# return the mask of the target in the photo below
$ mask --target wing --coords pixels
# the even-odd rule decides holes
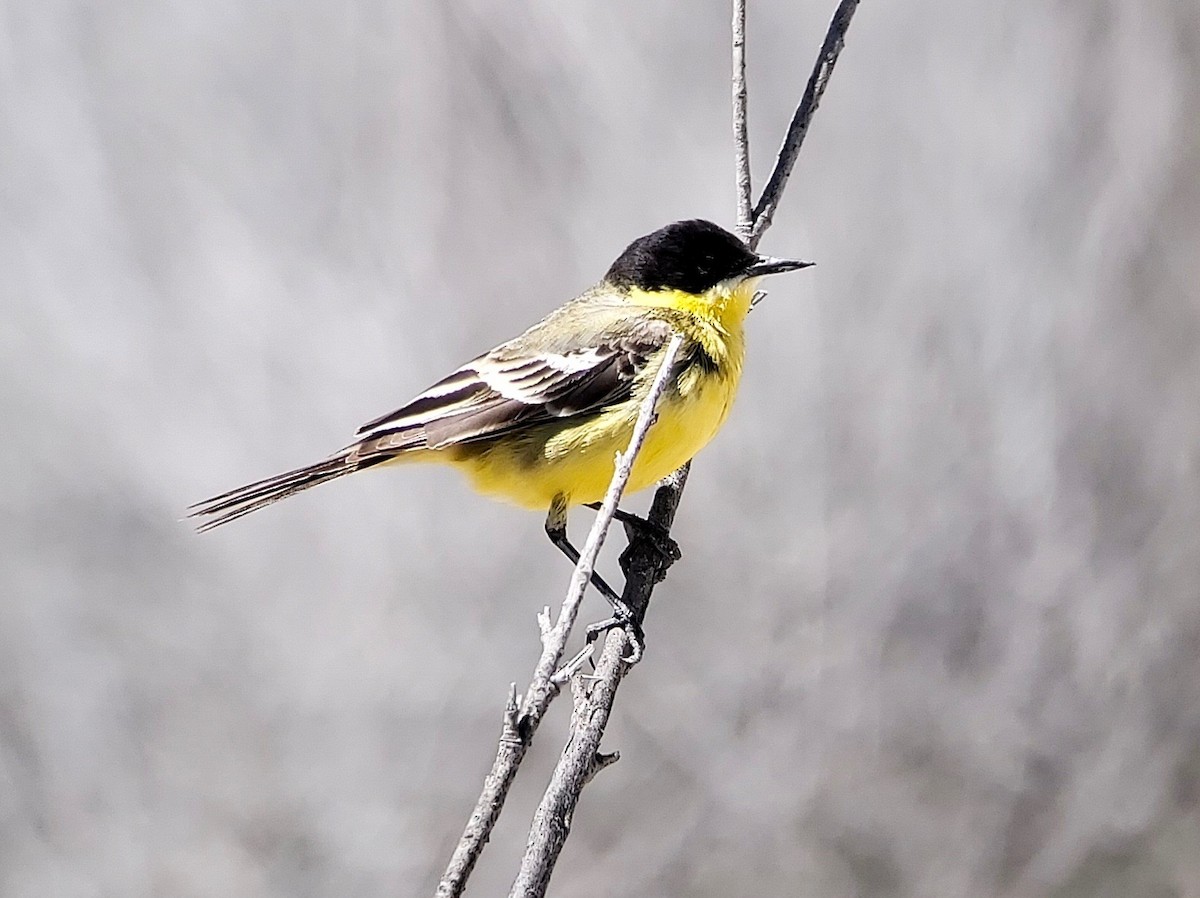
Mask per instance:
[[[554,420],[585,417],[631,397],[637,378],[654,354],[665,346],[674,332],[668,322],[652,318],[630,319],[627,306],[575,304],[564,307],[526,333],[469,362],[396,411],[367,423],[359,430],[361,453],[389,453],[417,447],[434,449],[485,439]]]

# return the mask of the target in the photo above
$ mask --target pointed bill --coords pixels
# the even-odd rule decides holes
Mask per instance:
[[[747,269],[747,277],[758,277],[806,268],[816,264],[812,262],[791,260],[765,256],[759,256],[756,262]]]

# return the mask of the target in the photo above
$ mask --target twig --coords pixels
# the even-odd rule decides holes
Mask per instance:
[[[436,891],[437,897],[460,896],[499,815],[515,774],[528,748],[529,740],[521,735],[518,719],[518,698],[515,683],[510,686],[497,753],[491,769],[486,777],[480,796]]]
[[[518,874],[510,893],[510,898],[540,898],[544,895],[557,858],[568,835],[574,811],[583,787],[602,767],[612,763],[613,756],[600,756],[599,746],[625,665],[622,660],[630,643],[624,629],[611,630],[606,639],[593,682],[575,715],[570,736],[534,816],[527,848]]]
[[[860,0],[841,0],[833,16],[824,41],[802,98],[795,112],[777,158],[775,166],[764,190],[753,211],[753,225],[749,242],[751,249],[755,248],[772,221],[810,124],[844,44],[846,32]]]
[[[555,624],[548,627],[548,613],[539,616],[543,648],[518,713],[515,686],[511,689],[496,756],[475,808],[437,889],[438,898],[460,896],[499,815],[512,782],[544,714],[560,689],[555,673],[562,656],[599,553],[621,497],[631,475],[634,462],[654,421],[657,403],[666,389],[683,338],[677,334],[669,341],[650,391],[642,404],[627,451],[619,453],[613,478],[586,540]]]
[[[748,129],[747,104],[745,30],[746,0],[733,0],[732,39],[732,95],[733,127],[735,146],[735,168],[737,199],[737,232],[745,241],[750,238],[753,226],[752,185]]]

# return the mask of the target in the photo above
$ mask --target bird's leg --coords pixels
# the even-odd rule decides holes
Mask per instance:
[[[661,525],[637,515],[618,508],[614,513],[614,518],[622,523],[626,528],[627,538],[633,539],[635,532],[642,534],[657,551],[662,554],[668,565],[680,560],[682,553],[678,544]],[[601,509],[601,503],[587,503],[586,507],[597,510]]]
[[[591,583],[613,608],[613,617],[599,624],[588,626],[587,631],[588,642],[594,641],[600,633],[617,626],[625,628],[630,641],[631,655],[625,660],[633,664],[641,657],[644,645],[644,635],[640,624],[635,620],[631,609],[597,572],[592,571],[590,578]],[[545,530],[552,543],[574,564],[578,564],[580,554],[567,537],[566,527],[567,519],[567,504],[564,496],[559,495],[552,501],[545,523]]]

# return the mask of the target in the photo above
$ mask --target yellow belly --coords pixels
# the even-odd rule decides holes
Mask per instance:
[[[503,441],[443,450],[454,455],[446,459],[466,472],[478,490],[530,508],[547,509],[555,496],[563,494],[571,505],[601,501],[613,476],[616,452],[627,449],[640,402],[632,400],[607,411],[591,421],[555,432],[550,426],[528,434],[520,443]],[[736,393],[740,365],[722,376],[692,371],[683,377],[678,393],[668,393],[660,403],[658,420],[651,428],[636,461],[626,492],[631,494],[664,478],[690,459],[711,440],[726,419]]]

